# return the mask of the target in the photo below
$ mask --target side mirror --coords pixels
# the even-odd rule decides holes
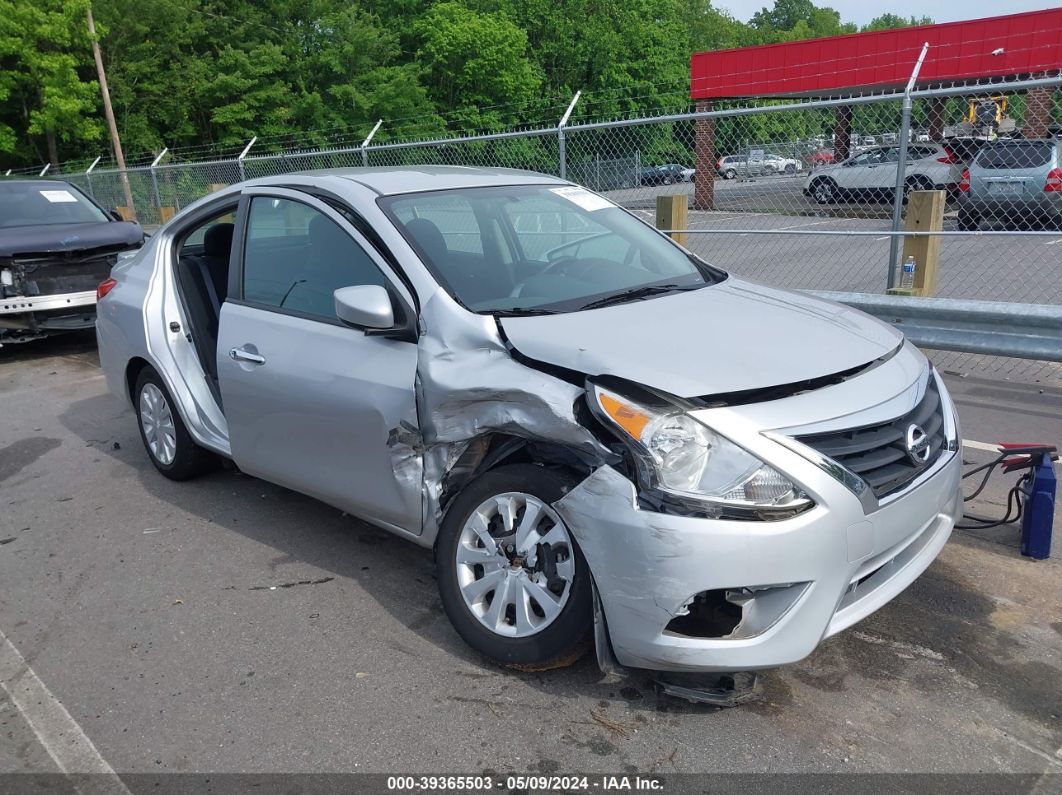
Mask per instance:
[[[391,299],[387,291],[382,287],[375,285],[357,285],[334,290],[335,313],[339,320],[351,326],[368,329],[388,329],[393,327],[395,323]]]

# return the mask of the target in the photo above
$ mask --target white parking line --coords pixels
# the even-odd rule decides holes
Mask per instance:
[[[814,222],[797,224],[788,226],[776,227],[773,231],[778,231],[794,229],[807,227],[825,224],[834,223],[836,219],[828,219],[826,220],[818,221]]]
[[[1062,238],[1057,238],[1059,239],[1052,240],[1046,243],[1045,244],[1045,245],[1049,246],[1062,242]]]
[[[131,793],[69,713],[39,679],[19,652],[4,634],[0,631],[0,685],[60,770],[66,774],[99,774],[85,780],[75,780],[75,787],[81,792],[104,793],[108,795],[131,795]]]
[[[1000,732],[1001,736],[1014,744],[1056,766],[1062,767],[1062,762],[1060,762],[1049,754],[1011,735],[997,727],[993,727]]]
[[[961,444],[965,447],[997,453],[999,452],[999,445],[970,440],[963,439]]]

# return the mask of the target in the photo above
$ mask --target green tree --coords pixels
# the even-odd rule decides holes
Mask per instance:
[[[497,128],[507,122],[520,118],[520,110],[531,106],[540,93],[542,73],[530,59],[527,34],[503,12],[480,13],[457,2],[444,2],[432,6],[418,21],[414,30],[419,39],[417,55],[424,68],[429,94],[443,112],[450,113],[468,130]]]
[[[420,79],[424,67],[404,59],[398,30],[387,28],[375,14],[353,5],[338,5],[333,2],[316,2],[308,11],[305,21],[295,26],[294,35],[288,39],[287,53],[295,89],[296,105],[295,120],[302,129],[323,129],[352,134],[365,134],[379,118],[393,122],[415,118],[422,135],[442,132],[443,124]]]
[[[0,120],[0,152],[20,152],[24,156],[39,152],[38,141],[43,138],[48,161],[58,166],[60,144],[100,140],[103,130],[97,116],[98,84],[91,78],[92,68],[86,22],[87,0],[0,0],[0,99],[4,107]]]
[[[885,13],[873,19],[861,28],[862,32],[895,29],[911,26],[926,25],[933,24],[933,20],[928,16],[924,16],[920,18],[913,16],[907,18],[897,15],[889,13]]]
[[[837,35],[856,31],[858,27],[849,23],[842,23],[839,12],[829,7],[818,7],[810,0],[776,0],[772,9],[763,8],[750,19],[750,26],[763,33],[769,41],[786,41]]]

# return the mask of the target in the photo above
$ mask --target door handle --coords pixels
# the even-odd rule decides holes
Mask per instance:
[[[266,360],[263,356],[246,350],[242,348],[233,347],[229,352],[229,357],[235,361],[242,361],[258,365],[264,364]]]

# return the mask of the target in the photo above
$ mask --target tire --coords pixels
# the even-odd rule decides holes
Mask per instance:
[[[142,441],[152,463],[160,473],[171,480],[180,481],[187,480],[208,470],[215,461],[215,455],[194,443],[166,387],[158,373],[147,365],[140,372],[135,385],[133,405],[136,412]]]
[[[903,202],[907,203],[909,194],[913,191],[932,190],[932,185],[925,177],[919,176],[907,178],[904,184],[904,189]]]
[[[978,231],[980,224],[980,218],[974,213],[967,209],[960,209],[957,216],[957,227],[959,231]]]
[[[490,470],[469,483],[453,502],[444,519],[435,548],[438,585],[444,610],[457,632],[473,649],[503,666],[529,670],[546,670],[572,664],[590,648],[592,624],[592,595],[590,571],[571,534],[550,506],[577,482],[570,476],[537,465],[517,464]],[[524,533],[524,544],[533,539],[537,544],[513,550],[508,547],[520,544],[515,530],[506,531],[502,505],[513,509],[513,525],[518,531],[530,505],[539,512],[536,525]],[[493,555],[489,547],[501,540],[505,541]],[[551,569],[553,582],[544,585]],[[535,565],[528,565],[533,552]],[[518,602],[525,606],[518,615]]]
[[[784,174],[790,175],[796,173],[796,168],[792,163],[785,165],[784,170]]]
[[[671,185],[673,180],[670,176],[665,176],[662,181],[663,185]]]
[[[736,178],[737,174],[734,169],[727,169],[723,175],[725,180],[732,180]]]
[[[837,185],[831,178],[823,177],[813,181],[810,187],[812,198],[819,204],[829,204],[837,200]]]

